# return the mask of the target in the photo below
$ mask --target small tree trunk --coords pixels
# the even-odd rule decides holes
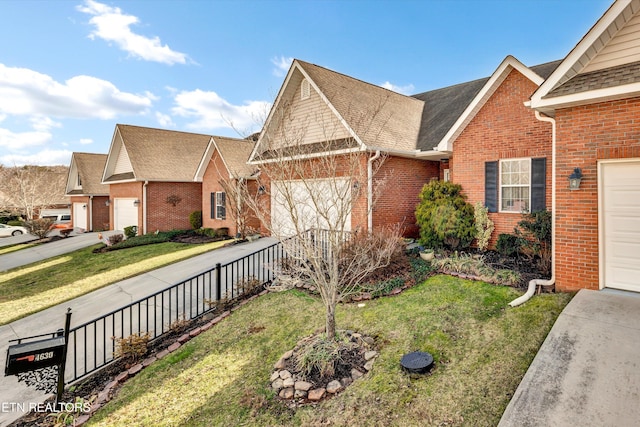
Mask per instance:
[[[327,337],[327,339],[331,340],[335,340],[336,334],[335,308],[335,304],[327,304],[326,309],[326,326],[325,330]]]

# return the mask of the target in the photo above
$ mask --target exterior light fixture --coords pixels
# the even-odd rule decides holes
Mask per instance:
[[[261,195],[265,194],[266,192],[266,188],[262,185],[261,184],[258,188],[258,194]]]
[[[581,169],[582,168],[574,168],[574,170],[572,174],[568,177],[569,181],[569,189],[572,190],[577,190],[579,189],[581,180],[583,176]]]
[[[86,210],[87,206],[86,204],[83,204],[82,208],[85,210]]]
[[[110,201],[108,198],[105,202],[105,206],[108,207],[110,206]]]
[[[138,207],[140,203],[139,199],[136,199],[133,203],[134,206],[137,207]]]
[[[358,181],[354,180],[352,184],[353,190],[356,191],[360,188],[360,183]]]

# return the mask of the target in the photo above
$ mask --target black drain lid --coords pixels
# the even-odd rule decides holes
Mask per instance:
[[[411,373],[425,373],[429,371],[433,364],[434,359],[432,355],[426,352],[421,352],[418,351],[406,354],[402,357],[400,362],[402,367],[407,371]]]

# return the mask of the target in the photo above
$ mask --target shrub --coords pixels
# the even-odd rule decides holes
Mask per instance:
[[[312,338],[302,344],[296,355],[296,369],[308,376],[317,371],[322,378],[334,376],[335,368],[335,364],[340,358],[340,344],[333,340],[327,339],[326,335],[321,335]]]
[[[189,216],[189,220],[191,225],[193,229],[198,229],[202,227],[202,211],[193,211]]]
[[[488,210],[481,202],[477,202],[474,207],[474,216],[476,231],[475,237],[477,242],[477,246],[479,250],[484,251],[487,249],[490,239],[494,229],[494,224],[488,215]]]
[[[108,237],[108,245],[106,246],[112,246],[117,244],[123,241],[124,240],[124,236],[121,234],[115,234]]]
[[[474,211],[473,206],[466,202],[460,185],[441,181],[434,180],[424,186],[420,194],[420,202],[416,209],[416,220],[420,230],[420,242],[424,247],[437,248],[447,246],[453,249],[463,249],[469,247],[475,235],[474,218]]]
[[[223,227],[216,229],[216,233],[217,237],[225,237],[229,236],[229,228],[227,227]]]
[[[135,363],[142,358],[146,354],[150,337],[149,333],[147,332],[143,334],[136,333],[124,338],[115,338],[116,346],[114,353],[114,358],[118,358],[122,357],[127,363]]]
[[[521,240],[516,235],[505,233],[501,233],[498,237],[496,248],[497,252],[505,256],[514,256],[519,253],[521,244]]]
[[[549,274],[551,267],[552,235],[551,212],[544,210],[540,211],[522,215],[525,217],[518,223],[515,231],[517,236],[521,239],[521,251],[532,257],[538,257],[538,263],[539,267],[543,272]]]
[[[135,237],[137,234],[137,226],[126,226],[128,227],[124,227],[124,233],[127,239]]]
[[[30,233],[36,236],[40,239],[44,239],[51,232],[54,221],[50,219],[45,218],[41,218],[23,222],[29,233]]]

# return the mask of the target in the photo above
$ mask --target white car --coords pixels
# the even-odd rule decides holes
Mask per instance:
[[[28,234],[28,230],[24,227],[20,226],[13,226],[4,224],[0,224],[0,237],[3,237],[16,236],[24,234]]]

